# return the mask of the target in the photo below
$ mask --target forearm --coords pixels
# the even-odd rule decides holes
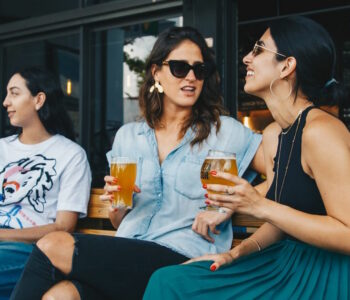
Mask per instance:
[[[261,214],[261,218],[279,228],[286,233],[302,241],[313,245],[319,247],[343,253],[350,254],[350,228],[331,216],[324,216],[308,214],[294,209],[290,207],[265,199],[265,203],[264,208]]]
[[[123,210],[113,211],[113,210],[109,212],[109,217],[113,227],[117,230],[120,224],[124,218],[128,213],[131,210]]]
[[[62,225],[57,223],[53,223],[47,225],[37,226],[29,228],[17,229],[0,229],[0,241],[14,241],[30,243],[38,241],[42,237],[47,234],[54,231],[67,231],[72,232],[73,230]]]

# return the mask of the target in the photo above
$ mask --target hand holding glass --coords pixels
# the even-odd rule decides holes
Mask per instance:
[[[114,198],[112,201],[112,208],[133,208],[132,196],[136,178],[137,170],[137,165],[136,161],[127,157],[122,157],[112,156],[111,161],[110,171],[110,175],[118,179],[118,185],[120,186],[120,190],[113,193]]]
[[[211,175],[209,171],[218,171],[225,172],[238,176],[238,171],[236,161],[236,157],[235,153],[226,152],[214,150],[209,150],[208,154],[202,166],[201,171],[201,180],[202,184],[218,184],[230,186],[236,185],[233,182],[220,178]],[[211,206],[207,206],[206,210],[217,210],[220,208]],[[215,192],[208,190],[208,194],[225,194],[223,193]]]

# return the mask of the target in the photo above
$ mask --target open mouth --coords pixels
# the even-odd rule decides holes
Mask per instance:
[[[185,86],[181,88],[182,91],[189,92],[193,92],[197,89],[195,87],[191,86]]]

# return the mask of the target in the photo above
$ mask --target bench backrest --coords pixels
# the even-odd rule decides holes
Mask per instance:
[[[104,193],[103,189],[92,188],[90,198],[88,209],[88,213],[87,218],[78,221],[78,232],[90,234],[107,235],[114,236],[115,230],[111,227],[108,214],[109,208],[110,205],[108,201],[101,201],[99,198],[100,195]],[[234,238],[232,245],[235,246],[239,244],[242,240],[257,230],[263,223],[263,222],[253,217],[237,213],[233,215],[232,219]]]
[[[101,201],[99,196],[104,193],[104,189],[93,188],[91,191],[89,204],[88,207],[88,211],[87,218],[79,220],[78,227],[77,231],[82,233],[91,234],[105,235],[114,236],[115,232],[111,226],[106,226],[105,223],[110,224],[109,219],[109,215],[108,215],[110,203],[107,201]]]

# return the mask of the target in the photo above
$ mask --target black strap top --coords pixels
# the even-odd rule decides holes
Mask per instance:
[[[311,106],[306,108],[296,120],[289,128],[283,130],[279,136],[278,146],[276,155],[274,159],[274,178],[270,188],[267,193],[267,198],[289,206],[301,211],[312,214],[326,215],[326,211],[321,196],[314,179],[313,179],[303,171],[301,163],[301,146],[303,129],[305,125],[308,112],[315,107]],[[277,189],[276,184],[277,178],[278,176]]]

